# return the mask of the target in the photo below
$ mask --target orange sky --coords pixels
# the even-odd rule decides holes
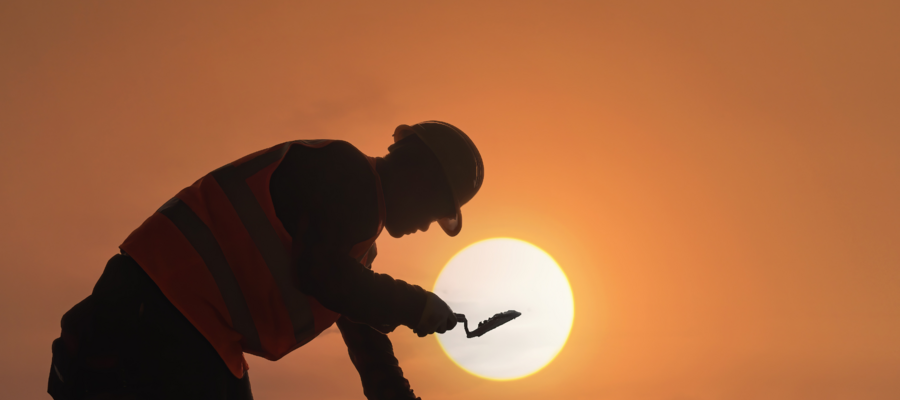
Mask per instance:
[[[58,335],[60,315],[87,295],[118,244],[166,199],[210,170],[253,151],[295,138],[346,139],[371,156],[385,154],[394,126],[433,118],[451,122],[468,132],[485,158],[486,178],[482,191],[465,209],[465,229],[452,239],[434,230],[399,240],[383,235],[375,269],[431,288],[443,264],[458,250],[481,239],[504,235],[533,242],[553,255],[571,279],[577,312],[570,341],[552,364],[534,376],[511,382],[485,381],[465,373],[445,357],[434,338],[420,339],[403,327],[391,336],[415,392],[425,399],[900,399],[900,92],[900,3],[859,1],[647,2],[461,2],[334,2],[193,5],[180,1],[45,2],[8,0],[0,3],[0,317],[0,381],[5,398],[44,400],[52,339]],[[361,399],[361,387],[338,334],[332,332],[275,363],[250,357],[252,382],[257,399]]]

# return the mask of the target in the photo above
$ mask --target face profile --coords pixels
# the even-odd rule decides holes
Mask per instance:
[[[456,212],[451,191],[441,170],[441,166],[430,151],[416,135],[408,135],[390,147],[390,153],[385,157],[386,171],[382,175],[385,191],[387,215],[385,228],[391,236],[397,238],[420,231],[427,231],[433,222],[452,215]]]

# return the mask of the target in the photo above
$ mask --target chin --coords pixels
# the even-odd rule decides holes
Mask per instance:
[[[385,229],[391,237],[398,238],[400,238],[406,234],[407,233],[402,232],[398,232],[391,228],[385,225]]]

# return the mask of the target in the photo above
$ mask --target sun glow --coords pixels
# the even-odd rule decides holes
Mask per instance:
[[[522,378],[537,372],[550,363],[563,348],[570,332],[574,317],[574,301],[570,285],[563,271],[551,256],[541,249],[525,241],[509,238],[492,238],[475,243],[458,252],[446,265],[437,279],[434,290],[455,312],[467,315],[470,329],[474,329],[480,320],[484,320],[499,312],[510,310],[520,311],[522,316],[480,337],[467,339],[461,324],[455,329],[437,337],[442,348],[455,363],[468,372],[480,377],[495,380],[510,380]]]

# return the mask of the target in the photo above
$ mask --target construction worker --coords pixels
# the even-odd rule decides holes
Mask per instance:
[[[53,355],[48,392],[56,399],[252,399],[244,352],[275,360],[304,345],[336,322],[361,379],[365,396],[370,399],[416,399],[399,366],[387,334],[403,324],[421,337],[453,329],[457,321],[450,307],[434,293],[370,269],[376,254],[375,240],[384,228],[395,238],[427,229],[435,220],[450,237],[458,234],[462,226],[460,207],[474,196],[483,183],[483,164],[477,148],[460,129],[440,121],[397,126],[389,153],[382,158],[368,157],[345,141],[320,140],[288,142],[256,152],[209,173],[165,203],[120,245],[121,253],[112,257],[90,295],[63,316],[61,337],[53,342]]]

